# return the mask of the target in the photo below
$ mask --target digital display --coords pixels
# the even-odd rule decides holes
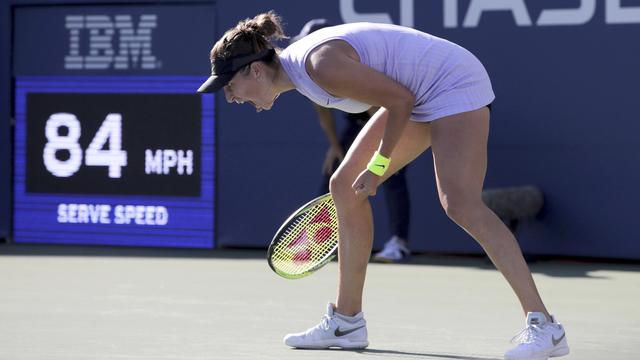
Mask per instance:
[[[26,191],[30,193],[64,193],[184,196],[200,196],[200,168],[201,100],[198,94],[90,94],[28,93],[27,98],[27,167]]]
[[[18,242],[96,244],[211,248],[214,244],[214,130],[213,95],[198,95],[193,93],[203,79],[199,77],[154,76],[150,77],[18,77],[16,84],[16,98],[14,238]]]

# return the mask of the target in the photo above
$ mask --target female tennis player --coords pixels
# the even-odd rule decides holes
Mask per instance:
[[[383,181],[431,147],[440,201],[447,215],[481,245],[515,292],[526,315],[526,326],[515,338],[516,346],[506,352],[505,359],[539,360],[568,354],[569,350],[563,327],[549,313],[544,305],[516,240],[506,226],[482,203],[481,194],[486,169],[490,108],[494,95],[488,75],[480,61],[465,49],[446,40],[409,28],[385,24],[357,23],[324,28],[301,39],[283,50],[274,48],[269,39],[284,37],[279,17],[272,11],[240,22],[221,37],[211,49],[212,76],[199,88],[198,92],[213,92],[223,88],[228,102],[251,103],[258,111],[270,109],[281,92],[295,89],[319,105],[349,112],[361,112],[372,106],[381,107],[359,134],[331,179],[330,188],[337,210],[339,222],[339,287],[335,305],[330,303],[321,323],[303,332],[284,336],[285,344],[298,348],[363,348],[368,346],[366,323],[362,311],[362,299],[366,270],[372,245],[373,229],[372,211],[368,199]]]

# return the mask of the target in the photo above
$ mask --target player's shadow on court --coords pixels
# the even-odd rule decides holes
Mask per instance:
[[[401,351],[396,350],[378,349],[374,349],[370,348],[353,350],[343,349],[335,349],[294,349],[294,351],[325,351],[348,352],[353,352],[365,355],[378,356],[384,357],[391,356],[394,358],[425,359],[464,360],[501,360],[501,358],[483,357],[463,355],[445,354],[425,353]]]
[[[355,352],[369,355],[386,356],[392,356],[395,358],[410,358],[433,359],[458,360],[502,360],[498,358],[470,356],[447,354],[420,353],[416,352],[410,352],[394,350],[378,349],[372,349],[368,349],[360,350],[356,350]]]

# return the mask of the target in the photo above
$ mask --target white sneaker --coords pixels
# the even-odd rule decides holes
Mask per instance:
[[[537,312],[530,312],[527,314],[526,327],[512,339],[512,342],[519,344],[505,353],[505,360],[548,360],[549,357],[556,357],[569,354],[569,347],[566,340],[565,331],[562,325],[556,322],[555,318],[552,316],[549,322],[543,313]]]
[[[387,263],[400,262],[407,259],[410,255],[410,251],[406,244],[408,243],[396,236],[394,236],[385,244],[384,248],[373,256],[372,260],[376,262],[385,262]]]
[[[361,312],[352,317],[346,316],[335,312],[334,304],[329,303],[326,314],[322,318],[321,323],[304,332],[293,334],[289,334],[284,337],[285,344],[294,348],[313,349],[340,348],[345,349],[359,349],[368,347],[366,322]]]

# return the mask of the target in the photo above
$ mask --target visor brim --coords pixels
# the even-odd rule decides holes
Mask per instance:
[[[198,88],[197,93],[211,93],[216,92],[226,85],[230,81],[234,74],[222,74],[220,75],[212,75]]]

